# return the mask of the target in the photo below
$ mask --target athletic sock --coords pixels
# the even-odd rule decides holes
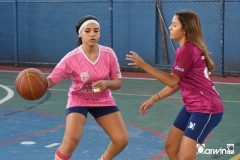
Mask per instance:
[[[59,150],[57,150],[55,154],[55,159],[53,160],[70,160],[71,156],[66,156],[62,154],[61,154]]]

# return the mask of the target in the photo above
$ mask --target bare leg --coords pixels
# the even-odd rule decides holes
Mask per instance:
[[[81,138],[83,129],[86,121],[86,117],[84,115],[77,113],[70,113],[66,118],[66,127],[65,132],[62,143],[59,148],[59,151],[64,155],[68,156],[72,155],[79,142]]]
[[[119,111],[97,118],[96,120],[101,127],[103,128],[110,138],[112,142],[111,141],[105,153],[103,154],[104,160],[111,160],[116,156],[127,146],[128,142],[128,132],[127,132],[125,124]]]
[[[178,156],[179,160],[194,160],[196,156],[197,148],[197,146],[198,142],[188,137],[184,136],[183,137],[181,143],[179,152]]]
[[[184,134],[184,132],[183,131],[179,129],[174,126],[172,126],[169,133],[165,146],[165,149],[170,160],[178,160],[178,154],[180,147],[181,141]]]

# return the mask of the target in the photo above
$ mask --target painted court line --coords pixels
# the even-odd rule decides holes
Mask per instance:
[[[36,142],[30,141],[25,141],[20,143],[23,145],[31,145],[36,144]]]
[[[128,77],[121,77],[124,79],[130,79],[143,80],[149,80],[152,81],[150,80],[159,81],[157,79],[153,78],[142,78]],[[214,83],[219,84],[223,84],[236,85],[240,85],[240,83],[230,82],[222,82],[214,81],[212,80],[213,83],[216,84]]]
[[[132,79],[147,80],[157,80],[154,78],[145,78],[143,77],[144,78],[139,77],[141,78],[129,76],[124,76],[121,78],[126,79]],[[236,82],[220,82],[222,81],[218,82],[217,80],[213,80],[213,83],[222,84],[236,85],[240,85],[240,83],[238,82],[234,83]],[[6,72],[13,73],[17,73],[21,72],[21,71],[26,68],[24,68],[21,70],[17,71],[11,70],[11,68],[7,70],[2,69],[4,70],[1,70],[0,68],[0,72]],[[43,71],[44,74],[50,74],[51,72],[50,70],[49,72],[47,71],[48,72],[44,71],[46,72]],[[133,74],[134,76],[134,71]]]
[[[230,159],[231,160],[240,160],[240,153]]]
[[[45,130],[41,131],[31,134],[20,137],[13,139],[2,142],[0,142],[0,146],[1,146],[11,143],[21,140],[35,136],[46,133],[47,132],[48,132],[59,129],[65,127],[65,124],[61,124],[63,125],[58,125],[58,126]]]
[[[13,97],[14,93],[14,92],[5,86],[4,86],[7,91],[10,92],[8,96],[1,100],[0,99],[0,104],[4,102]],[[128,95],[133,96],[148,96],[146,97],[153,96],[149,94],[149,95],[132,94],[124,93],[111,93],[114,94],[119,95],[123,95],[130,96]],[[222,100],[223,102],[234,103],[240,103],[240,101],[236,101]],[[48,89],[50,90],[57,91],[61,91],[68,92],[68,90],[62,89]],[[168,98],[180,99],[183,97],[176,97],[170,96]],[[220,83],[222,84],[226,84],[228,83]],[[233,84],[234,83],[230,83],[228,84]],[[3,86],[1,85],[0,85],[1,88]],[[13,86],[8,86],[11,87],[15,87]],[[182,102],[181,100],[180,102]]]
[[[49,148],[59,145],[61,143],[55,143],[51,144],[43,147]]]
[[[0,87],[4,88],[7,92],[7,96],[4,98],[0,100],[0,104],[1,104],[10,99],[14,96],[14,94],[13,90],[9,88],[6,86],[0,84]]]

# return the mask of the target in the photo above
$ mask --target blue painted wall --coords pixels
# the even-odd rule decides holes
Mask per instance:
[[[110,0],[84,0],[73,0],[69,1],[59,0],[55,0],[47,1],[39,0],[35,2],[23,0],[17,2],[17,21],[18,41],[15,40],[14,1],[12,0],[0,0],[0,62],[15,62],[15,52],[14,47],[16,42],[18,43],[18,57],[19,63],[36,63],[40,64],[53,63],[58,63],[63,56],[76,47],[77,41],[77,34],[75,31],[75,26],[82,17],[86,15],[94,15],[99,19],[101,27],[101,35],[99,43],[108,46],[112,46],[118,57],[121,67],[128,66],[124,56],[131,50],[136,51],[145,61],[158,68],[171,68],[174,57],[174,52],[167,34],[165,31],[169,60],[169,64],[164,64],[164,59],[162,55],[163,48],[161,39],[156,1],[151,0],[134,1],[113,0],[113,9],[110,8]],[[163,17],[167,27],[171,24],[172,17],[176,11],[183,9],[193,10],[198,14],[201,21],[204,36],[206,44],[210,52],[212,52],[211,57],[215,63],[214,71],[219,71],[222,60],[221,44],[222,40],[221,20],[222,8],[220,0],[205,1],[177,0],[163,0],[161,4]],[[240,72],[240,64],[239,43],[240,32],[237,27],[240,20],[237,13],[240,6],[240,2],[233,2],[225,0],[224,27],[224,65],[225,71]],[[173,42],[175,48],[178,48],[178,44]],[[111,21],[111,12],[113,16],[113,21]],[[111,26],[113,30],[111,35]]]

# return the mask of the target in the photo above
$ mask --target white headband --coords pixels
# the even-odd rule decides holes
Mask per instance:
[[[83,23],[80,28],[78,32],[80,35],[80,33],[85,26],[91,23],[94,23],[98,25],[99,27],[100,29],[100,27],[99,23],[95,20],[91,19],[92,20],[88,20]]]

